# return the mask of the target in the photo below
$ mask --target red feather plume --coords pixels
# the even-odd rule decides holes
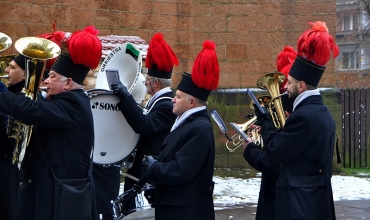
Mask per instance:
[[[53,31],[52,33],[45,33],[38,36],[36,37],[42,38],[53,41],[55,43],[59,46],[61,46],[61,44],[65,39],[65,32],[61,31],[57,31],[56,28],[56,23],[55,21],[52,25]],[[50,70],[51,67],[54,63],[56,59],[56,58],[48,60],[47,59],[46,68],[46,69]]]
[[[321,66],[325,66],[330,59],[331,51],[333,51],[333,57],[336,58],[339,54],[339,48],[336,44],[333,37],[329,33],[328,29],[325,22],[319,21],[314,22],[316,23],[308,22],[311,28],[303,33],[298,40],[297,49],[297,55],[302,57],[308,60],[308,61],[312,61],[316,64]]]
[[[281,82],[280,88],[281,92],[285,92],[284,85],[285,87],[289,73],[290,70],[296,58],[297,54],[293,47],[289,46],[284,46],[283,50],[279,53],[277,58],[276,63],[277,71],[282,73],[284,74],[286,78],[282,84]]]
[[[99,64],[102,54],[102,44],[100,40],[97,36],[99,32],[94,26],[88,26],[83,30],[72,33],[67,42],[69,52],[72,59],[75,64],[81,64],[91,69],[95,69]]]
[[[192,80],[198,87],[206,89],[211,91],[217,89],[219,82],[219,78],[220,72],[217,55],[215,49],[216,48],[215,43],[209,40],[205,40],[203,44],[203,49],[196,58],[192,68]]]
[[[180,63],[179,62],[175,54],[171,48],[166,42],[163,37],[164,36],[160,33],[156,33],[151,40],[149,46],[146,58],[146,66],[149,70],[152,66],[153,65],[157,65],[158,69],[162,71],[165,71],[170,72],[174,65],[178,65]]]

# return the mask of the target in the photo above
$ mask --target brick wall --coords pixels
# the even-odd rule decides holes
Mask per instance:
[[[257,79],[267,72],[275,70],[275,60],[278,53],[286,44],[296,47],[296,42],[300,34],[307,29],[306,22],[320,20],[327,22],[331,34],[335,36],[335,0],[304,0],[300,1],[290,0],[189,0],[87,0],[80,1],[72,0],[1,0],[0,31],[10,36],[14,42],[21,37],[38,35],[42,33],[51,32],[51,22],[56,21],[58,29],[71,32],[89,25],[94,24],[100,31],[100,35],[129,35],[138,36],[149,42],[154,33],[161,32],[180,59],[180,65],[174,69],[173,86],[177,85],[180,74],[184,71],[190,71],[195,57],[202,47],[201,45],[204,40],[209,39],[216,42],[221,71],[220,88],[236,88],[255,87]],[[334,59],[327,64],[327,69],[320,83],[319,87],[333,87],[337,81],[334,72]],[[17,53],[13,47],[2,53],[7,54]]]

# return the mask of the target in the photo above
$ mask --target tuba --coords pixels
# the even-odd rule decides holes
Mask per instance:
[[[284,110],[282,106],[281,96],[280,91],[280,85],[285,79],[285,75],[281,73],[277,72],[272,72],[267,74],[266,74],[257,81],[257,86],[262,89],[264,89],[268,91],[271,97],[271,99],[267,106],[265,106],[268,110],[272,118],[274,124],[277,129],[282,129],[285,123],[285,117]]]
[[[61,51],[60,47],[54,42],[42,38],[32,37],[26,37],[20,39],[15,42],[15,49],[21,54],[29,58],[26,62],[25,68],[26,74],[24,87],[22,91],[26,96],[32,100],[36,101],[38,97],[39,88],[45,68],[47,60],[57,57]],[[6,130],[8,137],[14,139],[15,143],[12,160],[13,164],[18,163],[19,168],[23,159],[26,147],[28,146],[32,131],[32,125],[26,125],[11,116],[9,116],[7,121]],[[35,67],[31,69],[31,65]]]

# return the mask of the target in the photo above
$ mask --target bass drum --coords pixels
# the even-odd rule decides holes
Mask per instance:
[[[138,48],[134,44],[126,43],[117,46],[104,60],[101,65],[97,77],[95,89],[87,91],[90,98],[90,102],[94,120],[94,124],[95,144],[93,162],[97,164],[106,166],[111,165],[121,165],[124,160],[132,153],[136,146],[140,135],[135,133],[119,109],[117,105],[119,98],[114,95],[109,91],[109,87],[105,71],[107,69],[117,69],[121,83],[125,85],[137,103],[141,105],[146,93],[146,87],[142,83],[145,79],[142,73],[142,57]]]
[[[90,98],[90,102],[94,123],[94,132],[95,136],[94,141],[94,152],[93,163],[106,166],[121,164],[133,151],[139,139],[139,134],[136,134],[127,122],[125,118],[119,109],[118,105],[119,99],[117,96],[113,95],[111,91],[103,90],[96,90],[87,91],[88,95]]]

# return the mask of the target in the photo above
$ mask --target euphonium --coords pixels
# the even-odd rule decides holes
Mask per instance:
[[[271,97],[270,101],[266,107],[268,110],[271,116],[275,126],[277,129],[281,129],[284,126],[285,122],[285,117],[284,110],[282,106],[280,91],[280,85],[285,79],[285,75],[281,73],[277,72],[274,72],[266,74],[257,81],[257,85],[259,88],[268,90],[269,93]]]
[[[60,54],[61,50],[59,46],[55,43],[49,40],[44,39],[35,37],[26,37],[20,39],[16,41],[15,45],[15,49],[21,54],[29,58],[26,63],[26,70],[25,85],[22,91],[25,95],[32,100],[36,101],[38,97],[39,88],[45,68],[47,60],[52,59],[56,57]],[[13,138],[15,140],[15,144],[13,154],[13,164],[18,163],[19,167],[23,159],[26,147],[29,143],[30,138],[32,133],[32,125],[26,125],[10,116],[7,121],[7,133],[9,138]],[[35,66],[31,72],[31,65]]]

